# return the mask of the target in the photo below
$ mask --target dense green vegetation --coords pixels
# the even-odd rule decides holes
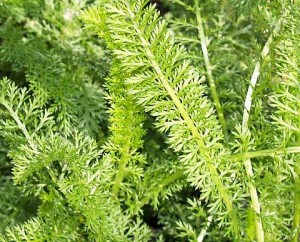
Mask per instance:
[[[298,241],[300,230],[300,87],[299,77],[300,2],[296,0],[202,0],[147,1],[143,0],[100,0],[96,1],[62,0],[0,0],[0,241],[198,241],[256,241],[261,242]]]

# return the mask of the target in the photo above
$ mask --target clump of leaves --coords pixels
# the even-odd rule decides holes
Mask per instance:
[[[9,9],[13,18],[8,17],[6,10],[0,11],[1,67],[4,73],[17,81],[2,78],[0,93],[0,133],[3,146],[1,161],[6,172],[3,176],[17,187],[11,197],[18,191],[28,201],[35,198],[37,210],[22,218],[16,214],[2,211],[9,226],[1,239],[5,241],[35,240],[62,241],[298,241],[300,217],[299,168],[300,134],[299,59],[299,3],[292,1],[222,1],[175,0],[162,2],[163,16],[156,6],[145,0],[105,0],[88,7],[89,3],[40,1],[33,2],[3,1],[4,9]],[[76,17],[82,8],[80,16],[85,25],[85,31]],[[14,207],[27,206],[16,202]]]

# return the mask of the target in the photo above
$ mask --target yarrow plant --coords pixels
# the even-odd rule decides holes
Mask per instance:
[[[300,227],[300,166],[299,162],[300,142],[300,87],[299,78],[300,2],[292,0],[256,1],[216,0],[212,1],[186,0],[157,1],[158,5],[146,0],[56,1],[4,1],[0,1],[0,119],[0,160],[1,180],[0,241],[252,241],[299,241]]]

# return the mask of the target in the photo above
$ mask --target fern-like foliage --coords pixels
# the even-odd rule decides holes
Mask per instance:
[[[87,11],[87,17],[83,17],[89,27],[100,30],[99,35],[104,36],[116,59],[120,60],[120,66],[129,76],[125,81],[131,88],[130,93],[136,97],[137,103],[141,105],[156,118],[156,124],[160,131],[168,133],[168,142],[175,151],[181,153],[180,159],[184,163],[188,179],[193,185],[202,189],[202,198],[208,202],[211,212],[222,211],[224,215],[219,218],[221,224],[227,224],[227,215],[235,222],[230,222],[233,233],[239,234],[239,225],[237,215],[233,207],[232,198],[233,192],[225,184],[232,183],[230,176],[222,171],[231,171],[227,164],[223,163],[218,157],[227,152],[221,143],[222,139],[221,129],[215,117],[212,105],[206,96],[202,81],[197,72],[191,65],[184,47],[176,46],[172,33],[167,30],[167,23],[161,20],[153,5],[145,8],[146,1],[125,1],[117,4],[107,4],[102,7]],[[90,19],[91,15],[98,19]]]
[[[298,241],[300,230],[299,154],[300,150],[299,42],[300,36],[299,28],[300,10],[298,1],[175,0],[169,1],[125,0],[79,1],[18,1],[2,0],[0,4],[0,231],[0,241],[241,241]],[[80,12],[86,27],[85,31],[79,19]]]
[[[1,43],[0,50],[1,55],[0,76],[10,76],[22,86],[30,86],[31,90],[39,95],[39,102],[51,107],[56,121],[62,132],[69,132],[72,126],[76,126],[91,135],[97,136],[101,132],[98,124],[105,119],[103,94],[99,85],[108,68],[108,60],[103,45],[95,38],[91,38],[91,33],[83,32],[77,15],[78,11],[89,4],[85,1],[56,2],[52,1],[6,1],[1,1],[0,19],[1,17],[0,34]],[[104,60],[99,65],[94,63],[100,59]]]
[[[299,108],[299,48],[297,44],[300,38],[299,25],[299,8],[285,7],[288,13],[283,21],[283,25],[281,35],[277,42],[275,43],[270,57],[272,65],[267,65],[266,68],[273,75],[266,80],[272,85],[271,92],[269,96],[269,104],[272,108],[271,122],[276,128],[277,134],[274,140],[275,145],[279,147],[295,146],[299,146],[299,119],[300,115]],[[299,227],[299,154],[279,156],[275,158],[272,164],[273,168],[269,168],[266,172],[268,177],[275,174],[277,178],[276,188],[272,184],[264,196],[266,214],[273,213],[277,215],[271,217],[266,215],[266,220],[270,227],[267,231],[269,232],[270,240],[279,241],[283,240],[298,241]],[[288,197],[291,199],[279,199],[282,197]]]
[[[253,230],[259,242],[264,240],[264,228],[267,232],[265,238],[271,240],[276,238],[273,228],[275,222],[263,217],[267,210],[260,214],[260,202],[258,196],[260,189],[260,183],[255,183],[256,177],[253,173],[251,159],[245,159],[243,165],[226,162],[229,152],[247,152],[258,147],[265,148],[265,143],[252,133],[262,124],[261,131],[266,133],[266,137],[271,126],[269,122],[263,125],[267,117],[252,125],[253,119],[250,108],[253,104],[254,117],[257,117],[261,106],[256,100],[252,103],[252,95],[262,63],[266,60],[270,46],[282,28],[282,21],[289,10],[282,11],[287,6],[279,1],[268,5],[253,4],[247,5],[241,4],[236,11],[240,13],[247,8],[253,11],[259,10],[264,16],[257,21],[243,16],[237,19],[226,17],[225,8],[232,12],[236,2],[226,3],[222,1],[218,20],[208,24],[217,29],[216,33],[208,33],[216,36],[212,45],[207,42],[201,13],[202,9],[218,9],[217,5],[208,3],[200,6],[198,0],[191,4],[180,1],[174,1],[185,8],[190,22],[179,20],[174,21],[175,30],[182,28],[191,35],[178,37],[176,43],[174,34],[167,29],[167,22],[161,19],[153,6],[147,6],[147,1],[123,1],[117,4],[107,1],[102,5],[86,11],[83,18],[88,28],[96,30],[99,35],[105,39],[115,58],[119,61],[120,69],[129,76],[123,81],[130,87],[129,91],[140,105],[156,119],[156,125],[160,131],[168,134],[168,144],[179,155],[189,182],[201,190],[200,198],[204,200],[210,214],[217,214],[219,226],[227,227],[227,233],[239,240],[246,232],[249,239],[253,237]],[[233,138],[229,143],[221,133],[227,134],[226,123],[218,96],[219,89],[215,89],[215,83],[222,88],[221,97],[228,102],[227,113],[234,113],[229,122]],[[242,81],[243,89],[239,83],[227,83],[230,77],[242,78],[246,75],[245,70],[254,68],[254,73],[250,72],[251,85]],[[257,62],[243,62],[242,55],[247,53],[247,47],[256,53]],[[253,44],[250,34],[265,29],[270,32]],[[217,82],[214,82],[212,68],[208,53],[218,62],[214,63],[221,69],[216,71]],[[199,73],[207,76],[213,104],[207,96],[204,82]],[[245,106],[232,106],[238,101],[225,96],[227,90],[235,97],[245,100]],[[186,228],[186,236],[195,239],[195,234],[188,224],[179,223],[179,227]],[[246,210],[242,202],[249,192],[252,206]],[[224,46],[225,59],[220,59],[216,51],[218,46]],[[232,56],[228,65],[228,56],[237,48],[244,50],[238,55]],[[264,100],[260,85],[258,90],[255,89],[255,97]],[[205,68],[196,69],[192,66],[203,61]],[[203,56],[197,57],[197,51],[201,45]],[[263,17],[269,21],[270,26],[262,25]],[[253,21],[256,25],[252,33],[249,21]],[[189,48],[188,53],[179,43],[183,43]],[[219,35],[225,35],[227,39],[219,40]],[[254,171],[259,173],[259,168],[255,164]],[[224,25],[221,19],[231,21]],[[249,222],[241,223],[240,219],[245,219]],[[225,68],[229,68],[227,72],[221,73]],[[262,204],[267,203],[262,196]],[[243,36],[241,41],[237,40],[239,36]],[[264,226],[261,219],[266,219]],[[241,32],[236,30],[242,26]],[[269,179],[267,173],[264,179]],[[215,112],[213,106],[217,107]]]
[[[110,125],[111,136],[107,142],[103,147],[105,153],[107,152],[111,157],[112,161],[117,165],[114,184],[112,189],[114,194],[118,196],[119,191],[127,193],[133,193],[134,184],[139,184],[143,172],[141,164],[145,163],[145,157],[138,151],[143,147],[143,142],[142,138],[144,134],[143,124],[144,118],[141,108],[137,105],[136,105],[132,96],[128,95],[127,89],[122,81],[122,76],[114,74],[119,67],[116,63],[111,72],[111,77],[108,81],[107,89],[109,90],[109,94],[108,99],[110,103],[110,108],[109,110],[111,127]],[[122,180],[126,178],[128,180],[128,184]]]
[[[41,241],[45,240],[50,241],[84,241],[82,240],[77,240],[78,236],[73,226],[69,226],[74,223],[70,220],[62,221],[60,222],[62,223],[52,224],[53,228],[49,227],[50,223],[37,218],[32,219],[20,226],[17,226],[13,228],[8,228],[6,231],[7,237],[0,237],[0,242],[17,241]]]
[[[13,162],[13,179],[15,184],[19,185],[23,193],[37,197],[40,201],[38,216],[48,221],[43,225],[36,224],[37,220],[15,229],[6,231],[8,238],[25,239],[27,235],[30,240],[48,238],[52,238],[45,240],[73,241],[84,240],[84,237],[101,241],[111,240],[116,241],[122,241],[131,236],[142,237],[147,234],[147,230],[136,231],[141,229],[140,223],[130,226],[132,231],[127,231],[127,224],[132,223],[122,211],[119,202],[110,194],[110,185],[114,175],[111,157],[104,156],[102,161],[99,160],[100,154],[97,144],[92,138],[87,137],[75,130],[72,134],[62,135],[53,129],[53,119],[49,112],[41,116],[42,109],[36,107],[37,99],[31,98],[25,88],[20,90],[8,80],[1,80],[2,91],[0,99],[7,117],[3,119],[1,125],[2,135],[15,147],[9,154]],[[34,131],[26,122],[29,117],[33,120],[40,120],[39,124],[32,121],[35,127]],[[48,226],[52,226],[52,233],[47,233]],[[85,227],[89,232],[87,235],[81,227]],[[37,229],[41,230],[39,234],[33,233]],[[8,130],[16,132],[8,134]],[[20,113],[20,106],[24,107]],[[55,227],[61,229],[56,232]],[[22,234],[26,229],[27,233]]]

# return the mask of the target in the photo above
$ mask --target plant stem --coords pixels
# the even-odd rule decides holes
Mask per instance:
[[[260,74],[260,70],[261,64],[260,66],[260,61],[257,61],[251,78],[246,97],[244,107],[243,119],[242,124],[243,127],[247,127],[249,119],[250,111],[252,103],[253,91],[256,85],[258,78]],[[273,41],[274,36],[276,36],[281,28],[281,24],[283,19],[286,14],[286,12],[284,12],[284,13],[280,19],[278,20],[272,33],[265,44],[261,53],[261,60],[263,61],[266,57],[269,52],[269,50],[270,46]]]
[[[205,65],[208,80],[211,92],[215,107],[216,107],[217,113],[219,120],[220,124],[221,124],[224,136],[227,137],[227,127],[223,112],[218,94],[216,88],[215,81],[212,74],[212,68],[210,63],[208,51],[207,47],[206,38],[204,31],[203,23],[199,5],[199,0],[195,0],[195,5],[196,17],[198,25],[198,36],[201,42],[201,46]]]
[[[229,155],[228,158],[229,159],[233,161],[248,159],[256,158],[261,157],[266,157],[270,156],[275,157],[276,155],[280,155],[296,153],[300,153],[300,146],[296,146],[292,147],[282,148],[275,149],[271,149],[258,151],[242,153],[242,154]]]
[[[140,208],[141,208],[150,201],[150,199],[157,196],[165,187],[183,176],[184,174],[183,170],[180,170],[172,174],[163,180],[161,182],[158,186],[153,189],[142,199],[138,202],[133,213],[134,214],[138,212]]]
[[[297,242],[299,241],[300,225],[300,177],[299,179],[300,172],[300,168],[299,155],[295,160],[295,169],[296,175],[294,185],[294,208],[293,223],[292,232],[293,230],[293,235],[291,241],[293,242]],[[300,116],[298,119],[298,130],[300,131]],[[298,139],[297,137],[298,145],[300,142],[300,132],[298,134]],[[298,103],[298,109],[300,112],[300,103]]]
[[[293,222],[292,233],[293,231],[291,242],[297,242],[299,241],[300,223],[300,181],[299,177],[300,171],[299,166],[300,164],[296,160],[295,164],[296,168],[295,169],[297,176],[296,174],[294,185],[294,209]]]
[[[170,1],[178,4],[183,7],[187,10],[193,12],[194,12],[194,11],[193,7],[188,4],[187,5],[184,1],[180,0],[170,0]]]
[[[224,12],[228,4],[227,0],[221,0],[221,5],[220,10],[221,8],[221,13],[225,13]]]
[[[256,237],[258,242],[263,242],[264,240],[264,232],[260,215],[261,211],[260,210],[260,205],[258,197],[257,189],[254,183],[254,181],[252,181],[254,175],[253,172],[251,161],[250,159],[246,159],[244,162],[244,165],[248,179],[249,179],[248,184],[251,200],[251,204],[252,208],[255,212],[256,213],[254,219],[256,230]]]
[[[125,149],[127,150],[122,150],[122,153],[120,159],[118,163],[118,171],[115,178],[114,185],[112,190],[114,195],[117,197],[118,195],[119,190],[121,186],[122,181],[125,174],[125,170],[128,159],[128,157],[129,149]]]
[[[258,197],[257,190],[253,181],[253,170],[250,158],[244,161],[244,165],[249,182],[248,186],[251,198],[251,205],[253,210],[255,211],[256,215],[254,220],[256,229],[256,238],[258,242],[264,242],[264,232],[260,215],[261,211],[260,210],[260,205]],[[251,77],[250,83],[245,100],[243,117],[242,126],[244,130],[248,130],[248,125],[251,106],[252,105],[253,91],[256,85],[258,78],[260,74],[260,69],[261,65],[259,60],[256,64],[253,73]],[[278,20],[272,33],[265,44],[261,53],[261,61],[263,61],[268,54],[270,46],[273,41],[274,36],[276,36],[280,30],[282,21],[285,15],[285,12],[279,20]]]
[[[210,216],[207,218],[207,222],[205,226],[201,231],[198,237],[197,238],[197,242],[201,242],[203,241],[205,236],[207,232],[207,230],[209,227],[212,221],[212,216]]]
[[[26,128],[26,127],[20,119],[18,115],[12,108],[5,100],[1,100],[2,103],[1,104],[7,109],[11,116],[15,121],[17,124],[19,128],[23,133],[27,141],[33,150],[37,155],[38,151],[35,144],[34,144],[33,140],[31,136]]]

